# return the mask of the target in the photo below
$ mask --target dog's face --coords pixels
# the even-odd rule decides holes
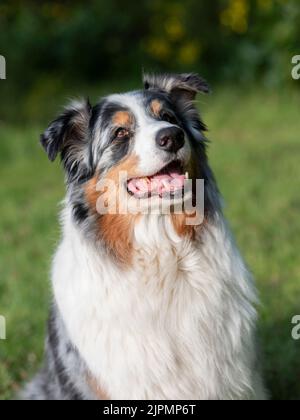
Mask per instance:
[[[194,100],[198,92],[208,93],[208,86],[199,76],[192,74],[177,75],[146,76],[144,80],[144,90],[109,96],[93,107],[87,102],[74,103],[48,127],[41,140],[51,161],[60,153],[67,175],[67,184],[73,196],[75,214],[79,215],[81,219],[87,216],[98,197],[94,190],[97,181],[105,179],[114,180],[119,191],[134,200],[141,201],[155,196],[157,202],[183,200],[183,187],[186,178],[199,176],[199,159],[205,160],[205,139],[203,135],[205,128],[194,105]],[[119,177],[120,172],[123,176]]]
[[[166,95],[159,92],[144,91],[120,95],[113,95],[104,100],[94,119],[91,129],[93,134],[92,156],[94,167],[102,174],[108,174],[118,168],[128,171],[124,186],[130,195],[138,199],[156,195],[162,198],[169,193],[173,193],[177,189],[182,189],[185,175],[191,156],[191,147],[181,118],[175,106]]]
[[[42,143],[52,161],[60,151],[68,177],[68,183],[82,183],[97,173],[102,176],[117,168],[128,172],[124,186],[129,194],[140,200],[153,194],[163,198],[164,194],[172,194],[182,189],[185,178],[192,169],[191,160],[193,152],[192,142],[195,137],[198,142],[203,140],[202,133],[205,129],[193,104],[197,92],[208,92],[208,85],[196,75],[167,75],[163,76],[145,76],[145,90],[109,96],[92,108],[88,102],[73,103],[59,118],[52,123],[42,137]]]

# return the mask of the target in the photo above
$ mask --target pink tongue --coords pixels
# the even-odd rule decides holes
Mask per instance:
[[[146,194],[153,193],[159,194],[168,193],[180,190],[184,187],[185,176],[177,173],[171,173],[167,174],[157,175],[150,178],[146,182],[146,178],[139,178],[130,180],[128,184],[128,188],[134,195],[142,196]]]

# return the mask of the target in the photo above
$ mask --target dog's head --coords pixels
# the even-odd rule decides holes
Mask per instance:
[[[74,215],[80,223],[95,210],[97,195],[95,191],[98,180],[113,179],[121,196],[128,195],[131,200],[142,201],[150,196],[156,198],[157,202],[165,201],[169,203],[182,198],[181,192],[187,177],[201,177],[201,160],[205,163],[205,140],[204,135],[205,127],[194,104],[197,93],[207,93],[209,89],[207,83],[197,75],[193,74],[144,76],[144,89],[123,94],[116,94],[106,97],[93,108],[88,101],[72,103],[61,116],[52,122],[41,138],[41,142],[52,162],[60,152],[66,173],[69,190],[73,192]],[[126,175],[119,178],[121,172]]]

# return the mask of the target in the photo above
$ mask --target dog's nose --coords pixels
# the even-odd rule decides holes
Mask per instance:
[[[181,149],[184,145],[185,138],[183,130],[178,127],[170,127],[162,129],[157,133],[156,139],[156,143],[159,148],[168,152],[176,153],[179,149]]]

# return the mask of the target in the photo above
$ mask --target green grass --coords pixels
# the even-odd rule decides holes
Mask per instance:
[[[257,280],[261,301],[259,330],[264,356],[264,369],[268,387],[274,399],[300,399],[300,343],[291,339],[291,318],[300,312],[300,269],[298,251],[300,247],[300,198],[298,188],[300,175],[299,162],[300,151],[299,136],[300,132],[299,99],[298,94],[265,92],[242,94],[238,91],[228,89],[200,100],[204,115],[210,129],[209,137],[212,141],[209,152],[212,165],[216,173],[226,204],[226,212],[243,253]],[[43,345],[48,306],[51,299],[49,276],[51,257],[59,238],[59,228],[57,218],[59,203],[64,193],[62,172],[58,165],[51,165],[39,146],[38,139],[41,128],[29,127],[15,128],[1,124],[0,150],[0,231],[0,314],[5,315],[7,322],[7,341],[0,341],[0,399],[9,399],[16,393],[21,384],[33,374],[42,360]]]

